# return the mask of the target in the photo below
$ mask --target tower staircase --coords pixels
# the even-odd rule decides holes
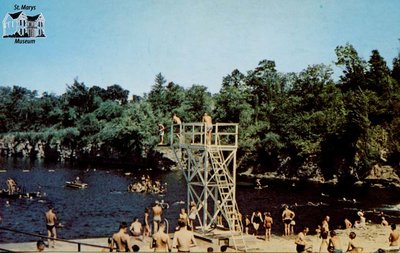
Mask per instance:
[[[207,150],[210,158],[210,164],[212,168],[213,173],[215,182],[216,182],[221,202],[219,207],[228,225],[229,230],[231,233],[231,238],[233,243],[234,249],[247,252],[247,247],[243,235],[243,228],[242,219],[235,197],[235,182],[230,172],[226,165],[226,162],[224,158],[223,153],[218,146],[207,146]]]
[[[187,203],[195,202],[199,205],[196,217],[203,235],[207,237],[210,233],[217,237],[219,236],[213,229],[220,213],[225,220],[225,227],[229,229],[221,234],[227,237],[236,251],[249,251],[244,238],[242,219],[236,200],[236,153],[238,145],[238,124],[232,123],[214,123],[210,141],[210,136],[206,134],[206,129],[204,123],[183,123],[183,124],[171,126],[170,137],[171,147],[176,155],[176,160],[184,175],[187,185]]]

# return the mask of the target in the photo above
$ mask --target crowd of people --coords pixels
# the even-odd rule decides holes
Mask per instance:
[[[311,241],[307,236],[310,231],[309,227],[304,227],[296,236],[294,235],[295,217],[296,217],[295,212],[286,205],[284,205],[281,217],[283,225],[283,236],[290,238],[291,236],[295,236],[295,245],[296,251],[300,253],[309,252],[329,252],[340,253],[344,250],[346,252],[357,253],[363,252],[362,243],[356,239],[357,236],[355,231],[360,230],[364,231],[368,228],[364,210],[357,211],[358,220],[356,220],[353,225],[348,218],[344,219],[344,228],[348,230],[348,240],[347,247],[344,248],[335,230],[330,227],[331,217],[326,215],[324,218],[315,230],[320,241],[318,247],[314,248]],[[261,239],[259,231],[263,226],[265,232],[264,241],[271,241],[271,229],[274,222],[270,212],[265,212],[263,216],[259,210],[258,210],[249,215],[245,215],[243,220],[245,234],[252,234]],[[390,225],[382,213],[380,213],[381,219],[381,226],[386,227],[390,226],[391,230],[388,240],[389,244],[387,248],[399,251],[400,235],[395,223]]]
[[[197,245],[193,232],[194,224],[198,212],[201,207],[197,206],[195,202],[191,202],[187,208],[181,208],[177,218],[178,225],[175,230],[172,240],[166,232],[167,225],[163,217],[163,213],[169,206],[163,201],[160,202],[156,201],[153,206],[144,210],[143,221],[135,216],[130,225],[125,222],[120,223],[118,231],[111,235],[109,239],[107,251],[114,249],[118,251],[139,251],[140,247],[134,242],[137,240],[147,243],[156,252],[168,252],[172,249],[176,249],[180,252],[190,252],[191,248]],[[298,253],[317,252],[331,252],[338,253],[345,252],[358,253],[363,252],[363,247],[362,242],[357,239],[357,231],[364,231],[368,228],[366,224],[365,212],[361,210],[356,211],[359,218],[353,224],[346,218],[344,221],[344,227],[347,231],[348,239],[346,244],[342,244],[343,237],[339,237],[336,231],[331,226],[331,220],[330,216],[325,216],[315,230],[320,241],[319,245],[315,245],[308,237],[310,230],[308,227],[304,227],[297,235],[294,235],[293,222],[296,216],[295,212],[285,204],[281,215],[283,236],[289,240],[294,238],[294,248]],[[265,241],[271,241],[271,229],[274,222],[270,212],[262,212],[258,210],[249,215],[243,217],[245,226],[243,231],[247,234],[250,234],[250,226],[252,234],[259,238],[265,238]],[[58,222],[56,214],[53,207],[51,205],[45,215],[46,224],[49,240],[47,246],[54,247],[57,236],[56,228],[60,226]],[[395,224],[390,225],[381,212],[382,220],[381,225],[385,227],[390,227],[391,231],[388,237],[389,245],[389,249],[399,249],[400,234]],[[260,235],[259,231],[262,226],[265,230],[265,237]],[[42,242],[39,247],[43,247]],[[149,222],[152,217],[152,223]]]
[[[166,224],[162,217],[165,205],[161,202],[156,201],[154,205],[151,209],[153,218],[153,223],[151,228],[149,221],[149,208],[145,209],[143,222],[140,222],[139,218],[135,217],[129,227],[126,222],[122,222],[119,226],[119,230],[110,237],[109,244],[110,249],[115,249],[118,251],[130,252],[139,251],[140,248],[133,243],[135,239],[142,241],[149,237],[150,247],[156,252],[170,252],[172,248],[176,248],[180,252],[190,252],[190,248],[191,248],[197,245],[196,240],[189,224],[190,220],[188,215],[181,210],[178,219],[178,226],[175,231],[172,241],[166,231]]]
[[[165,185],[161,184],[162,183],[158,180],[151,180],[149,175],[143,175],[140,181],[132,183],[128,185],[128,192],[148,193],[155,193],[160,194],[165,193],[166,189]]]
[[[13,178],[9,177],[6,181],[7,189],[8,193],[11,195],[15,193],[19,190],[16,182]]]

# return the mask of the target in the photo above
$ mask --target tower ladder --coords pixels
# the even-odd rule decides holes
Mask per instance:
[[[243,226],[241,217],[237,203],[235,197],[235,183],[233,178],[227,166],[222,152],[217,145],[207,146],[207,150],[210,158],[210,162],[213,172],[215,182],[216,182],[220,197],[221,200],[220,207],[222,214],[227,222],[229,230],[231,233],[231,237],[235,250],[247,251],[247,247],[246,242],[243,235]]]

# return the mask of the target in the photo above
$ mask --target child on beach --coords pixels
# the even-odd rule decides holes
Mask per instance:
[[[266,212],[265,215],[264,222],[264,226],[266,231],[265,232],[265,238],[266,242],[267,240],[269,241],[271,237],[271,230],[273,222],[273,220],[271,216],[270,212]]]
[[[350,232],[349,236],[350,240],[348,244],[348,247],[346,252],[353,253],[360,253],[364,250],[362,249],[364,248],[356,246],[357,243],[355,243],[356,233],[354,232]]]
[[[333,229],[330,233],[331,238],[329,240],[328,246],[328,250],[329,252],[338,253],[343,253],[341,243],[339,238],[334,230]]]
[[[392,224],[391,226],[391,230],[392,230],[389,237],[390,246],[393,247],[397,247],[398,249],[400,235],[398,230],[396,228],[396,224]]]

